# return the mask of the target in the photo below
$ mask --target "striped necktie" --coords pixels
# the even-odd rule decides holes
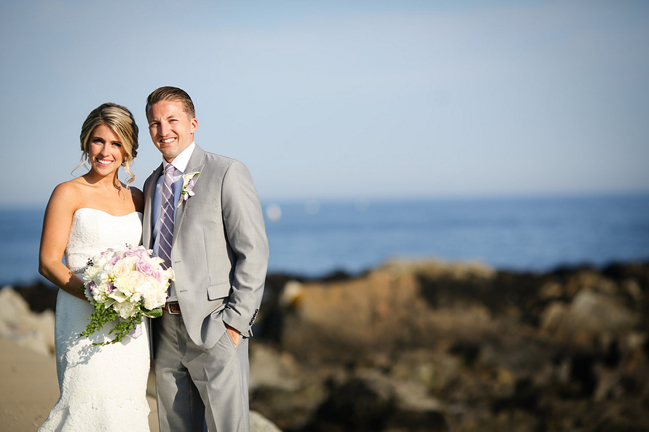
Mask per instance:
[[[162,264],[165,268],[171,267],[171,252],[173,239],[174,221],[174,204],[173,177],[175,170],[174,166],[169,163],[165,168],[162,196],[162,210],[160,218],[161,224],[159,235],[158,255],[165,260]]]

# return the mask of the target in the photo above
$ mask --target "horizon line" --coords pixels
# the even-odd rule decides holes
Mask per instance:
[[[630,190],[602,191],[567,191],[527,192],[468,194],[410,194],[396,195],[392,194],[380,195],[374,195],[370,194],[353,196],[320,196],[272,197],[268,198],[260,196],[260,202],[265,205],[272,204],[288,204],[312,202],[330,203],[337,202],[341,203],[362,201],[373,202],[434,201],[512,200],[543,199],[598,198],[631,197],[649,197],[649,189],[628,189]],[[46,208],[47,201],[40,202],[10,202],[0,203],[0,210],[39,208]]]

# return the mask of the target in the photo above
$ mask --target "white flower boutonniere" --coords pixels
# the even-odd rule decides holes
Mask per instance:
[[[181,198],[179,199],[177,207],[180,207],[183,202],[187,201],[189,197],[194,196],[193,188],[196,182],[197,177],[200,175],[200,172],[194,172],[188,173],[183,175],[183,183],[181,193]]]

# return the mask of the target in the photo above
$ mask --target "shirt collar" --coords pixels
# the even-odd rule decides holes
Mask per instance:
[[[184,174],[186,170],[191,156],[196,146],[194,141],[188,147],[175,157],[172,162],[167,162],[163,157],[163,169],[169,164],[173,165],[175,169],[183,173]]]

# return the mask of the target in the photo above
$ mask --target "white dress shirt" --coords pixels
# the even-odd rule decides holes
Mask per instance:
[[[159,240],[158,236],[161,224],[160,217],[162,210],[162,193],[164,182],[164,168],[170,164],[174,166],[175,170],[173,178],[174,203],[173,207],[174,215],[174,227],[176,222],[175,218],[177,205],[181,192],[183,182],[182,178],[185,173],[190,158],[195,148],[195,143],[193,142],[184,150],[170,163],[163,159],[163,173],[157,181],[153,202],[152,215],[154,223],[153,234],[154,241],[153,250],[154,254],[158,257]],[[177,301],[177,296],[174,289],[170,285],[167,301]]]

